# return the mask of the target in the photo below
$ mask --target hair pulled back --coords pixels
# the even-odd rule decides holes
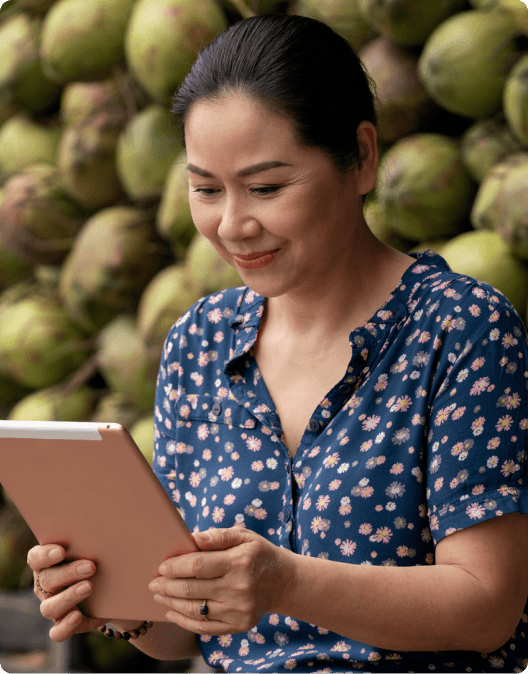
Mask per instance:
[[[298,142],[321,150],[342,175],[361,165],[361,155],[357,137],[357,127],[365,119],[378,128],[376,86],[351,44],[322,22],[298,15],[267,14],[241,20],[215,37],[211,43],[201,50],[189,73],[172,99],[171,111],[181,126],[183,146],[185,150],[185,120],[191,105],[201,99],[214,100],[233,92],[245,94],[270,111],[289,119]]]

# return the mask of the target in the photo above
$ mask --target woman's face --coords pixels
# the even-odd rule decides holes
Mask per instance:
[[[186,121],[185,134],[188,166],[190,207],[195,226],[211,243],[222,258],[235,268],[246,285],[259,294],[272,298],[294,290],[309,293],[314,283],[319,284],[338,261],[353,251],[355,221],[362,216],[361,196],[357,188],[356,171],[344,180],[320,150],[296,143],[289,120],[267,111],[245,96],[234,94],[212,102],[197,101],[191,108]],[[261,269],[246,269],[239,265],[233,254],[245,255],[279,249],[272,262]]]

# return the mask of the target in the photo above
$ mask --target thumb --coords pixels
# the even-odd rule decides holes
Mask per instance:
[[[220,528],[216,529],[215,528],[202,532],[194,532],[193,535],[196,543],[201,550],[222,550],[234,547],[246,541],[245,530],[240,527],[233,527],[224,529]]]

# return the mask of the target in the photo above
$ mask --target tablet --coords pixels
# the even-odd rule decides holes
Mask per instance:
[[[169,622],[165,616],[168,608],[156,603],[147,585],[158,575],[158,568],[167,558],[198,550],[190,531],[150,466],[126,428],[116,423],[7,421],[0,421],[0,482],[41,545],[55,543],[66,548],[66,558],[62,563],[87,558],[97,564],[97,573],[89,579],[93,586],[92,594],[78,606],[85,615],[109,621],[122,619]]]

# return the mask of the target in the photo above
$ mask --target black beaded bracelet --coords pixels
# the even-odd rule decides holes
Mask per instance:
[[[123,639],[127,641],[130,639],[137,639],[139,635],[145,634],[149,628],[153,626],[153,621],[144,621],[142,625],[136,629],[129,632],[123,632],[115,631],[104,625],[96,629],[100,632],[106,637],[117,640]]]

